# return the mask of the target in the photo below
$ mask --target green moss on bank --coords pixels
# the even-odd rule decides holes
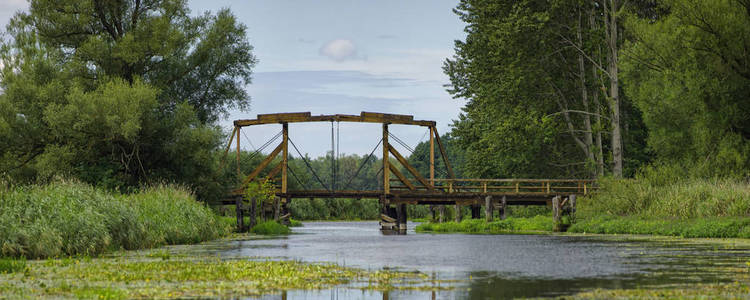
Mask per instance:
[[[464,220],[459,223],[454,222],[436,223],[425,223],[421,224],[416,227],[417,232],[461,233],[493,234],[496,233],[522,232],[541,231],[552,231],[553,227],[552,217],[539,215],[531,218],[518,218],[510,217],[504,220],[500,220],[491,222],[487,222],[481,219],[468,219]]]
[[[717,238],[750,238],[750,219],[736,217],[687,219],[665,218],[658,219],[638,217],[625,217],[604,216],[580,220],[568,228],[568,232],[587,233],[610,234],[645,234],[699,238],[704,238],[708,237]]]
[[[98,255],[107,251],[119,249],[142,249],[168,244],[179,244],[194,243],[217,238],[227,233],[229,229],[210,209],[196,200],[186,188],[162,185],[145,188],[136,193],[124,195],[109,193],[82,183],[70,182],[58,182],[46,185],[24,186],[0,190],[0,256],[36,258],[83,255]]]

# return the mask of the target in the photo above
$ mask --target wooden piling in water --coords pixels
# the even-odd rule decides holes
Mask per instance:
[[[462,218],[461,209],[460,205],[458,204],[457,203],[454,207],[455,215],[455,221],[456,223],[460,223]]]
[[[501,202],[500,205],[499,215],[501,220],[505,220],[506,218],[507,203],[506,196],[502,196]]]
[[[249,228],[251,228],[255,226],[257,221],[257,202],[255,197],[252,197],[250,201],[249,216],[250,217],[249,224]]]
[[[561,217],[560,196],[556,196],[552,198],[553,221],[553,230],[554,232],[558,232],[562,231]]]
[[[236,207],[235,211],[237,222],[237,231],[240,232],[244,232],[244,222],[242,202],[242,198],[238,197],[235,201]]]
[[[441,223],[445,222],[445,216],[446,210],[445,205],[439,205],[439,218],[438,222]]]
[[[398,223],[398,227],[399,233],[404,234],[406,233],[407,227],[407,211],[406,204],[401,204],[397,206]]]

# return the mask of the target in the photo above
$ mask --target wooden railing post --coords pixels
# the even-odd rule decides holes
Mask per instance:
[[[389,143],[388,136],[389,138],[388,129],[388,124],[383,122],[383,138],[382,136],[383,142],[382,144],[383,148],[383,191],[386,196],[390,193],[390,177],[389,154]]]

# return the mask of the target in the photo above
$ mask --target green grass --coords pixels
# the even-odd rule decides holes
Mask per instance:
[[[303,223],[300,221],[291,218],[289,219],[290,223],[289,227],[303,227]]]
[[[139,192],[125,195],[109,193],[82,183],[72,182],[57,182],[52,184],[4,188],[0,194],[0,256],[36,258],[84,255],[97,255],[114,249],[138,249],[155,247],[166,244],[177,244],[194,243],[217,238],[227,233],[229,229],[211,210],[197,201],[186,188],[162,185],[144,188]]]
[[[476,233],[487,234],[500,233],[538,231],[552,231],[553,227],[553,222],[552,217],[547,216],[538,215],[530,218],[518,218],[510,217],[504,220],[493,221],[489,223],[481,219],[468,219],[464,220],[459,223],[454,222],[436,223],[422,223],[416,227],[416,232],[430,232],[453,233]]]
[[[750,222],[747,218],[750,213],[750,185],[746,181],[727,179],[696,179],[674,178],[657,169],[652,169],[645,175],[641,174],[634,179],[616,180],[609,178],[599,180],[600,188],[595,194],[578,200],[578,221],[570,227],[568,231],[577,232],[616,234],[647,234],[690,237],[723,237],[750,238]]]
[[[267,221],[257,225],[250,229],[251,232],[256,234],[263,235],[282,235],[291,233],[289,227],[282,225],[274,221]]]
[[[0,274],[5,274],[18,272],[26,270],[26,258],[13,259],[15,258],[0,258]]]

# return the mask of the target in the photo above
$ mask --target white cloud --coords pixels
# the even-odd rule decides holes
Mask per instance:
[[[356,58],[357,51],[356,47],[352,41],[347,39],[337,39],[328,42],[321,47],[319,51],[320,55],[328,57],[336,61],[346,61],[344,60]]]

